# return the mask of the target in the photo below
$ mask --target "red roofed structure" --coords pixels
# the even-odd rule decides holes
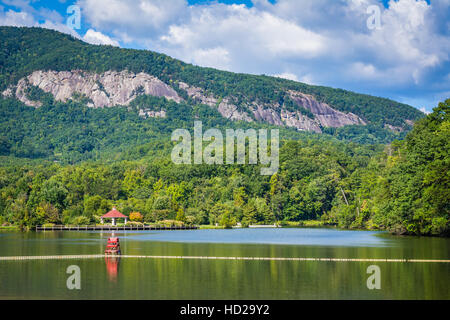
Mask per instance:
[[[104,219],[112,219],[112,225],[116,226],[116,219],[120,218],[124,218],[125,219],[125,223],[127,223],[127,221],[128,217],[119,212],[116,208],[114,208],[106,214],[101,217],[101,223],[103,224]]]

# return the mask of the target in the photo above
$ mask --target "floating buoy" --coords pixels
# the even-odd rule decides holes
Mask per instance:
[[[110,237],[108,239],[105,251],[105,254],[118,255],[120,255],[121,254],[119,238],[117,237]]]

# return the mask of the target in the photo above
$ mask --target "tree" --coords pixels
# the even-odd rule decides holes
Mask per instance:
[[[242,220],[245,225],[249,225],[258,222],[258,212],[254,199],[250,199],[247,205],[244,207],[243,212],[243,220]]]
[[[10,152],[11,147],[11,143],[7,140],[7,138],[2,136],[1,138],[0,136],[0,155],[8,155]]]
[[[226,210],[220,217],[220,221],[219,224],[225,228],[227,229],[232,228],[235,224],[236,226],[236,221],[234,217],[232,216],[230,211]]]
[[[86,196],[84,200],[84,215],[90,219],[91,220],[93,220],[95,215],[96,216],[102,215],[104,214],[110,210],[110,206],[108,201],[100,196],[98,195],[97,195],[89,197],[90,196]]]
[[[55,179],[51,179],[44,182],[42,186],[41,193],[41,199],[44,201],[54,205],[57,209],[62,211],[66,206],[66,198],[68,194],[68,190],[63,186],[61,182],[60,182]]]
[[[389,229],[402,233],[444,235],[449,233],[450,227],[449,219],[450,215],[450,178],[448,169],[450,165],[450,98],[433,110],[431,114],[418,122],[401,147],[397,147],[398,152],[392,165],[388,167],[387,175],[390,183],[385,185],[386,191],[390,196],[384,199],[381,210],[375,217],[378,223],[383,224]]]
[[[129,217],[130,221],[137,222],[143,222],[144,220],[144,218],[142,214],[138,212],[134,212],[130,213]]]
[[[183,209],[181,208],[179,208],[177,212],[176,219],[177,221],[186,222],[186,217]]]
[[[11,204],[10,209],[12,221],[15,225],[17,225],[21,228],[26,227],[24,226],[30,225],[30,217],[28,208],[26,204],[27,199],[27,195],[25,194],[20,194],[16,200]]]
[[[40,222],[57,224],[61,222],[60,212],[59,211],[56,207],[49,203],[45,202],[42,202],[36,209],[36,215]]]

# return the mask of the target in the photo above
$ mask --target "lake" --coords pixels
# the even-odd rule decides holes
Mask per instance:
[[[152,259],[126,258],[118,259],[94,259],[13,261],[0,261],[0,299],[228,299],[450,299],[450,263],[372,262],[243,260]],[[393,236],[382,232],[362,231],[350,231],[322,228],[267,229],[200,230],[115,232],[120,238],[122,254],[129,255],[238,257],[394,259],[428,259],[449,260],[450,238],[407,237]],[[12,256],[87,255],[103,253],[109,233],[93,232],[0,232],[0,256]],[[66,283],[69,276],[66,271],[71,264],[80,267],[81,290],[68,290]],[[379,266],[381,288],[369,290],[366,283],[371,274],[367,274],[367,268],[372,265]]]

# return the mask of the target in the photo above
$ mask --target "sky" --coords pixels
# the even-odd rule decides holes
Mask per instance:
[[[39,26],[67,33],[93,44],[106,44],[128,48],[145,49],[163,53],[195,65],[211,67],[234,72],[271,75],[316,85],[330,86],[388,98],[409,104],[425,112],[430,112],[438,103],[450,97],[450,0],[243,0],[62,0],[44,1],[32,0],[0,0],[0,25],[29,26]]]

